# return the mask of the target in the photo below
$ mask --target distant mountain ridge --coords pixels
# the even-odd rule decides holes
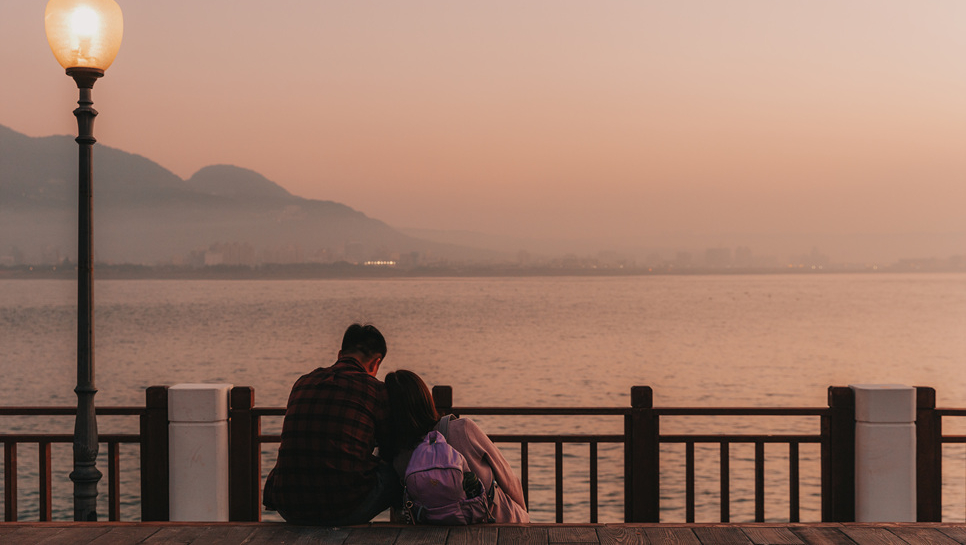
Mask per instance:
[[[257,172],[231,165],[205,166],[186,181],[146,157],[98,144],[94,147],[94,243],[96,260],[120,263],[160,263],[221,243],[248,244],[254,251],[293,250],[306,259],[331,260],[387,259],[400,255],[452,259],[488,258],[480,252],[450,244],[431,242],[407,235],[342,203],[297,197]],[[0,259],[23,255],[25,260],[49,259],[51,254],[76,259],[77,145],[71,136],[28,137],[0,124]]]
[[[289,200],[294,197],[285,189],[254,171],[231,165],[214,165],[202,168],[187,180],[187,184],[194,190],[214,196],[241,198],[251,197],[282,200]]]

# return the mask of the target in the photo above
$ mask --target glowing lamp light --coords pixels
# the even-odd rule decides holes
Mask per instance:
[[[123,19],[120,7],[114,0],[50,0],[46,6],[45,17],[45,28],[48,41],[54,55],[61,66],[69,71],[73,69],[90,69],[102,72],[111,65],[119,50],[123,32]]]

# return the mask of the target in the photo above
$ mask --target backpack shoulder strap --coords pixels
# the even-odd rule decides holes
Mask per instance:
[[[447,433],[448,427],[449,422],[453,415],[448,414],[441,417],[438,423],[437,427],[437,431],[448,441]]]

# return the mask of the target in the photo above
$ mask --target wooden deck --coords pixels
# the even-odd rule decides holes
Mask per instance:
[[[279,523],[129,523],[18,522],[0,524],[0,544],[21,545],[91,544],[96,545],[135,544],[248,545],[271,544],[378,544],[415,545],[438,544],[473,545],[578,543],[623,544],[817,544],[856,544],[937,545],[966,543],[966,524],[916,523],[862,524],[858,523],[782,524],[584,524],[481,525],[470,527],[415,527],[384,523],[342,528],[296,526]]]

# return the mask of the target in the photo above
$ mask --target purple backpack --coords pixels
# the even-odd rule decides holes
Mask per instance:
[[[405,518],[411,524],[424,523],[446,525],[465,525],[493,521],[490,512],[493,490],[492,485],[489,490],[474,479],[475,475],[462,469],[467,466],[464,457],[454,448],[446,442],[445,435],[450,415],[442,417],[439,426],[440,431],[430,431],[415,449],[405,471],[403,500]],[[469,498],[464,486],[464,480],[474,482],[470,489]]]

